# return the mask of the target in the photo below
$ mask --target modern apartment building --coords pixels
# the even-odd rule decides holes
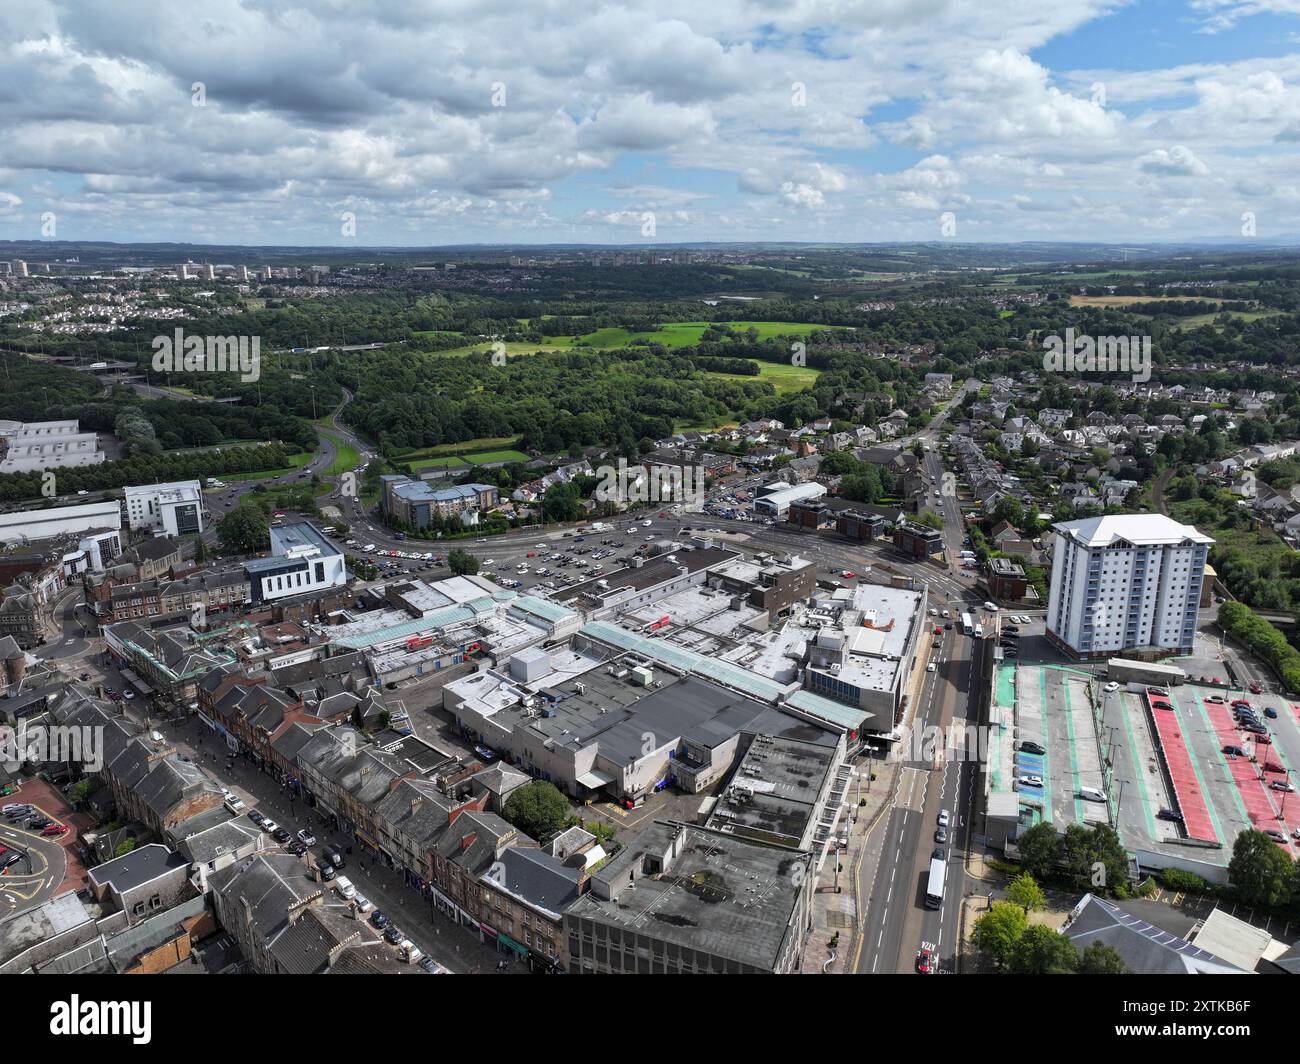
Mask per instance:
[[[1192,647],[1206,561],[1212,538],[1159,514],[1130,514],[1064,522],[1054,525],[1053,561],[1047,618],[1047,636],[1069,653],[1082,658],[1114,656],[1118,652],[1155,656],[1188,653]]]
[[[460,516],[464,524],[476,523],[478,513],[490,510],[498,505],[499,499],[497,486],[488,484],[455,485],[445,488],[434,488],[424,481],[411,479],[403,475],[392,474],[381,477],[381,503],[384,513],[411,527],[419,529],[428,528],[435,517]]]
[[[342,587],[348,582],[344,554],[309,522],[300,522],[271,528],[271,556],[243,564],[249,581],[251,601],[255,604]]]

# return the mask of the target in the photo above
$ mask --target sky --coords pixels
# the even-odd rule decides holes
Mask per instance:
[[[131,0],[26,0],[0,6],[0,238],[342,246],[750,241],[1081,240],[1141,243],[1296,236],[1300,226],[1300,0],[652,0],[587,4],[561,0],[206,0],[201,4]]]

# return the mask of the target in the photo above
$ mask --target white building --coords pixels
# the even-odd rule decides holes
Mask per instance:
[[[1076,657],[1109,657],[1123,651],[1144,651],[1168,654],[1191,652],[1208,551],[1214,541],[1191,527],[1159,514],[1132,514],[1063,522],[1054,525],[1053,562],[1047,617],[1047,636]]]
[[[157,534],[177,535],[198,534],[204,530],[204,508],[200,481],[191,481],[125,487],[125,503],[128,523],[131,531],[151,531]]]
[[[249,579],[252,603],[257,604],[278,599],[318,592],[347,584],[347,577],[344,554],[310,523],[301,522],[270,528],[271,556],[245,563],[244,567]]]
[[[120,504],[115,500],[72,506],[47,508],[0,514],[0,542],[27,542],[49,539],[62,534],[120,530],[122,523]]]
[[[3,447],[3,457],[0,461],[0,473],[15,473],[98,464],[106,461],[97,433],[81,433],[78,420],[51,421],[27,423],[6,420],[0,422],[0,443]]]
[[[810,482],[778,489],[756,499],[753,506],[755,512],[776,516],[784,516],[792,502],[819,498],[828,494],[825,486],[814,482]]]

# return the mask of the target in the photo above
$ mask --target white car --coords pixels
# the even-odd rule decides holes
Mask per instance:
[[[932,673],[936,671],[936,662],[930,662],[927,667],[927,671]]]
[[[352,900],[355,904],[358,912],[364,914],[370,912],[373,908],[373,904],[364,895],[357,893]]]
[[[642,522],[643,527],[650,527],[653,521],[648,519]]]
[[[933,617],[939,616],[937,608],[929,608],[929,615]]]
[[[298,839],[308,846],[312,846],[316,844],[316,839],[313,833],[307,829],[302,829],[297,834]]]
[[[983,608],[990,613],[996,613],[999,611],[999,607],[994,603],[990,601],[986,601],[983,605]]]
[[[124,688],[122,694],[124,699],[129,701],[135,699],[135,693],[129,688]]]
[[[1020,785],[1042,788],[1043,784],[1043,778],[1038,776],[1027,775],[1019,778]]]
[[[949,815],[949,811],[945,810],[941,810],[938,816],[938,825],[941,827],[948,827],[950,822]]]
[[[268,834],[272,834],[279,829],[279,825],[274,821],[266,817],[261,825],[261,830]]]

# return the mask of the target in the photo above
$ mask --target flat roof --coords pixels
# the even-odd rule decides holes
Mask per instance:
[[[1054,530],[1081,545],[1090,548],[1110,546],[1117,541],[1127,542],[1135,546],[1162,545],[1177,545],[1184,542],[1207,545],[1215,542],[1212,538],[1201,533],[1191,525],[1184,525],[1164,515],[1155,513],[1143,513],[1097,517],[1057,523],[1052,526]]]
[[[624,850],[597,873],[609,882],[628,879],[628,869],[642,865],[644,857],[664,853],[679,832],[680,853],[668,872],[640,876],[620,889],[616,899],[603,900],[589,890],[569,910],[571,916],[646,935],[767,971],[776,968],[810,864],[809,855],[762,845],[706,828],[657,822],[627,843]]]

